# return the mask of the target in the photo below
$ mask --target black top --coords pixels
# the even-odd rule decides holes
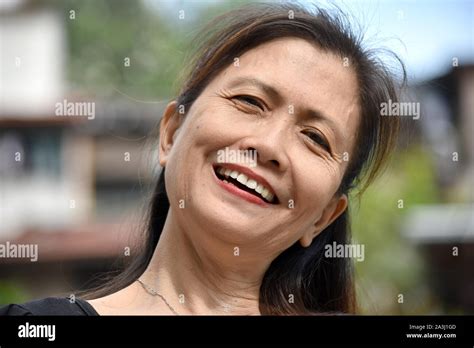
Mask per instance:
[[[0,316],[7,315],[15,316],[40,315],[54,315],[77,316],[97,316],[99,315],[91,305],[87,301],[76,298],[72,304],[68,298],[47,297],[47,298],[32,301],[21,304],[10,304],[0,308]]]

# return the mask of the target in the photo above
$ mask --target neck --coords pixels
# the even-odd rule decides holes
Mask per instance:
[[[264,261],[253,258],[240,256],[238,249],[222,241],[210,237],[209,231],[192,231],[196,235],[203,236],[198,243],[193,243],[189,237],[185,228],[174,221],[173,214],[170,210],[158,244],[151,261],[147,269],[141,278],[150,286],[166,298],[167,302],[180,314],[187,314],[222,315],[226,314],[239,315],[259,315],[259,292],[262,278],[269,264]]]

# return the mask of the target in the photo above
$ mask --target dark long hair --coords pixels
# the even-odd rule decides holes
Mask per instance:
[[[323,50],[337,55],[357,76],[359,89],[360,123],[356,131],[357,141],[337,194],[347,194],[355,187],[364,188],[377,176],[395,144],[399,126],[398,117],[380,117],[380,104],[389,100],[398,101],[397,84],[390,70],[376,57],[375,53],[362,47],[362,38],[351,31],[347,19],[339,9],[334,13],[316,8],[312,10],[293,4],[269,4],[263,3],[244,6],[215,18],[198,35],[200,44],[194,52],[176,100],[187,111],[203,90],[217,74],[248,50],[271,40],[284,37],[294,37],[303,38]],[[282,253],[273,261],[264,276],[260,290],[260,310],[262,314],[277,314],[354,313],[356,309],[352,261],[347,258],[325,258],[324,253],[325,245],[334,243],[345,244],[350,242],[350,228],[349,213],[348,209],[315,238],[309,247],[304,248],[297,242]],[[164,167],[152,195],[143,244],[135,258],[118,276],[94,293],[92,297],[100,297],[117,291],[131,284],[144,272],[152,257],[162,231],[169,209],[169,202],[165,185]],[[403,80],[405,82],[405,69],[400,61]]]

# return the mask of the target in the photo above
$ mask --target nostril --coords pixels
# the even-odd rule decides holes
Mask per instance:
[[[271,162],[277,166],[278,168],[280,166],[279,162],[276,160],[272,160],[269,162]]]
[[[255,159],[257,159],[261,156],[260,155],[256,148],[252,147],[248,147],[246,150],[250,152],[255,154]],[[277,160],[271,160],[269,161],[275,165],[275,166],[279,168],[280,166],[280,162]]]

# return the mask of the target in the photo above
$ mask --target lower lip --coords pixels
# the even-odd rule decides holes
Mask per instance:
[[[269,206],[270,204],[259,198],[247,192],[240,189],[234,185],[223,181],[218,178],[214,170],[214,168],[212,168],[213,176],[214,174],[215,179],[220,186],[227,191],[251,203],[257,204],[257,205],[265,207]]]

